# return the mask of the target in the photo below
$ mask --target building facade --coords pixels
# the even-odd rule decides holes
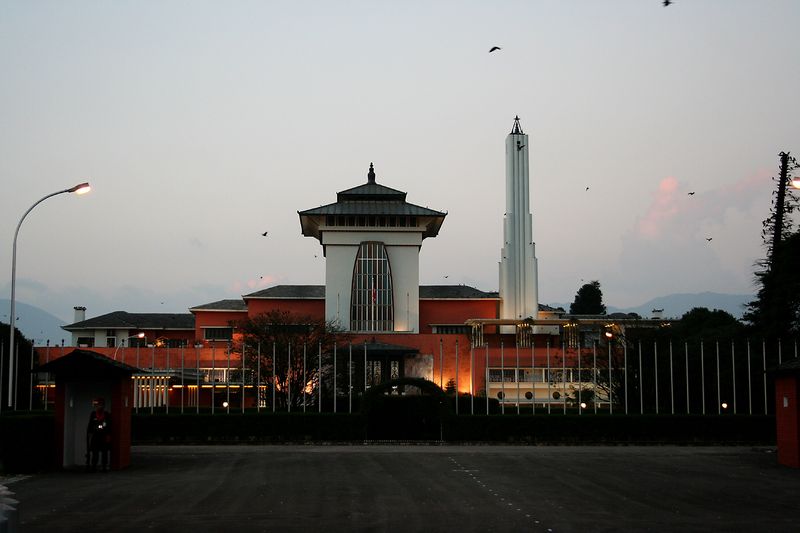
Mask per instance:
[[[447,214],[408,202],[406,193],[380,183],[371,162],[366,182],[337,193],[336,202],[298,212],[302,235],[318,239],[326,264],[324,285],[279,285],[231,299],[193,306],[185,315],[134,314],[121,311],[87,320],[78,307],[75,323],[64,327],[73,334],[73,345],[105,350],[109,356],[150,371],[138,381],[137,405],[168,402],[175,386],[176,366],[180,352],[182,387],[186,387],[186,368],[193,368],[196,390],[190,395],[198,405],[203,402],[202,386],[212,388],[207,402],[215,403],[217,383],[226,383],[229,398],[232,380],[240,386],[243,407],[248,383],[259,391],[263,381],[244,355],[238,323],[276,310],[335,324],[347,337],[347,353],[352,363],[353,346],[363,361],[364,386],[401,377],[420,377],[462,393],[493,397],[505,402],[551,403],[567,394],[566,368],[554,383],[556,365],[567,362],[563,311],[538,304],[537,264],[530,207],[529,140],[516,117],[506,140],[506,209],[499,273],[500,293],[459,285],[419,286],[419,257],[425,240],[437,237]],[[264,401],[261,392],[250,396],[257,405]],[[303,394],[311,386],[303,380]]]

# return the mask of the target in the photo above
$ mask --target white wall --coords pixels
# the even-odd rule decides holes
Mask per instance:
[[[387,249],[393,281],[395,324],[395,331],[419,332],[419,251],[422,241],[422,234],[417,231],[399,231],[395,228],[388,231],[327,231],[323,233],[323,244],[326,250],[326,295],[325,312],[326,320],[337,321],[347,331],[350,327],[350,299],[353,270],[360,243],[367,241],[383,242]]]

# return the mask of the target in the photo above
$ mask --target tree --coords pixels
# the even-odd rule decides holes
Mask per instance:
[[[751,325],[753,332],[767,338],[777,338],[800,333],[800,282],[797,275],[800,264],[800,238],[794,230],[791,215],[798,207],[798,197],[793,188],[789,186],[792,174],[800,167],[795,159],[787,153],[780,153],[781,160],[779,176],[773,179],[777,184],[769,217],[763,223],[762,236],[766,250],[766,258],[757,263],[756,282],[759,287],[756,300],[749,303],[744,318]]]
[[[32,341],[26,338],[19,328],[15,328],[15,349],[17,353],[14,366],[15,376],[15,389],[13,405],[18,409],[27,409],[29,405],[29,392],[31,384],[31,374],[28,369],[31,365],[31,357],[34,357]],[[0,360],[0,399],[3,409],[6,409],[8,396],[8,373],[10,357],[8,344],[9,334],[9,324],[0,323],[0,352],[2,356]]]
[[[691,342],[700,339],[733,339],[741,336],[743,328],[742,323],[729,313],[718,309],[710,310],[704,307],[696,307],[683,314],[680,320],[672,325],[671,337]]]
[[[242,345],[235,347],[240,353],[244,351],[244,357],[251,368],[261,368],[262,381],[273,387],[276,401],[284,407],[301,406],[304,399],[303,391],[317,391],[321,377],[324,381],[332,376],[333,368],[331,359],[326,357],[320,377],[318,358],[319,350],[324,354],[331,352],[337,343],[346,340],[346,335],[341,334],[341,329],[332,322],[278,310],[273,310],[241,321],[235,324],[242,336]],[[305,402],[316,403],[316,394],[305,395]],[[304,366],[304,349],[307,356]]]
[[[599,315],[606,314],[606,307],[602,301],[602,293],[599,281],[595,280],[583,285],[578,291],[573,302],[570,306],[569,313],[579,315]]]

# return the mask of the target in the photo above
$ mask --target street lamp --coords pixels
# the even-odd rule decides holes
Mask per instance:
[[[15,288],[17,239],[20,228],[24,220],[31,211],[38,205],[45,200],[53,196],[66,193],[75,193],[79,195],[89,192],[91,188],[88,182],[84,182],[67,189],[61,190],[47,195],[36,202],[23,214],[16,228],[13,241],[11,283],[10,323],[9,336],[8,395],[8,408],[13,407],[14,387],[14,369],[15,355],[14,351],[15,331]]]
[[[124,345],[124,341],[130,339],[132,339],[136,338],[141,339],[145,338],[145,333],[143,332],[138,333],[138,334],[126,337],[126,339],[123,339],[121,343],[117,346],[113,354],[112,358],[116,361],[116,356],[118,351],[120,347]],[[123,355],[124,357],[124,352]]]

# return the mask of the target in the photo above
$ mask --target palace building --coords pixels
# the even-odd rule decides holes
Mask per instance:
[[[174,393],[177,359],[181,353],[181,386],[187,387],[185,369],[193,367],[197,388],[192,401],[204,403],[202,387],[225,383],[235,382],[232,370],[240,367],[241,405],[248,405],[245,372],[253,373],[229,348],[237,340],[237,321],[276,310],[336,323],[348,336],[350,345],[363,353],[365,385],[403,377],[420,377],[477,396],[491,396],[507,403],[529,402],[546,404],[568,395],[566,371],[558,379],[563,392],[553,396],[553,368],[565,363],[569,329],[563,312],[538,303],[537,262],[530,205],[529,153],[530,141],[516,117],[506,140],[506,209],[499,267],[499,293],[462,285],[420,285],[419,257],[425,240],[434,239],[443,228],[447,214],[408,202],[406,193],[381,183],[374,165],[370,162],[366,182],[337,193],[335,202],[297,212],[303,236],[318,239],[325,262],[325,285],[278,285],[240,297],[193,306],[187,314],[135,314],[120,311],[86,320],[84,308],[76,308],[75,322],[63,328],[72,333],[72,345],[90,348],[150,371],[137,379],[137,405],[163,405]]]

